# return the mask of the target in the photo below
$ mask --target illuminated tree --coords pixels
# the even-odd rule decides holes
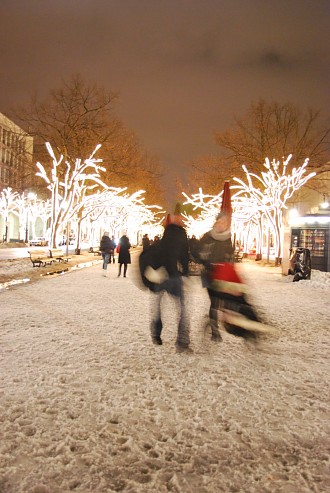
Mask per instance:
[[[91,149],[95,147],[95,142],[99,142],[102,146],[98,155],[102,160],[105,167],[101,174],[102,181],[108,185],[119,187],[126,187],[131,193],[140,188],[148,190],[148,199],[153,201],[163,195],[159,183],[159,179],[162,173],[160,165],[155,156],[151,156],[143,147],[134,133],[130,130],[115,116],[114,106],[118,98],[117,94],[95,84],[89,84],[80,75],[76,75],[63,81],[60,87],[55,88],[42,100],[36,97],[25,107],[20,107],[15,110],[15,118],[34,138],[34,161],[42,162],[47,172],[52,165],[44,146],[44,142],[50,142],[57,155],[63,155],[65,161],[73,162],[77,155],[84,159],[88,157]],[[41,186],[36,182],[34,186]]]
[[[49,176],[44,168],[38,161],[37,166],[39,171],[36,175],[44,179],[51,194],[51,210],[52,214],[50,232],[50,243],[52,247],[56,247],[56,242],[57,232],[60,226],[68,223],[74,213],[77,206],[82,199],[83,191],[94,188],[95,184],[99,185],[103,188],[106,188],[105,184],[101,181],[99,172],[103,168],[98,164],[103,160],[93,157],[101,145],[97,146],[89,158],[83,161],[76,159],[74,165],[67,161],[63,161],[63,154],[57,159],[50,144],[47,141],[46,146],[49,153],[52,158],[53,166]]]
[[[283,222],[283,211],[289,198],[302,186],[317,173],[313,172],[304,177],[309,159],[306,159],[303,165],[298,168],[293,168],[291,174],[287,173],[287,168],[292,155],[289,155],[287,159],[283,162],[281,167],[279,161],[273,160],[271,163],[267,157],[264,166],[267,170],[262,172],[260,176],[249,172],[244,164],[242,167],[246,175],[247,183],[237,177],[233,179],[241,185],[231,187],[238,190],[232,197],[233,201],[238,199],[247,195],[253,199],[256,209],[263,215],[265,215],[274,234],[275,242],[275,260],[276,264],[281,262],[282,256]]]
[[[28,205],[29,214],[31,229],[31,236],[34,237],[36,236],[36,222],[39,217],[42,223],[42,236],[48,236],[47,233],[48,224],[52,215],[51,210],[51,199],[43,200],[39,199],[35,195],[35,199],[29,200]]]
[[[29,206],[27,197],[25,193],[20,194],[22,195],[17,194],[16,198],[13,204],[12,211],[18,218],[19,226],[19,231],[18,238],[20,239],[25,237],[25,241],[27,241],[28,219]],[[25,236],[24,234],[25,231]]]
[[[81,230],[84,234],[84,239],[91,241],[91,246],[100,240],[101,231],[107,230],[118,236],[121,231],[128,231],[137,242],[142,229],[153,230],[160,230],[165,213],[159,205],[144,205],[144,191],[140,190],[132,194],[125,193],[125,189],[109,187],[98,190],[93,194],[89,194],[96,185],[88,185],[89,176],[85,173],[75,177],[76,188],[73,192],[74,198],[70,209],[70,187],[55,179],[53,183],[48,185],[55,191],[63,187],[63,192],[54,193],[51,200],[39,200],[36,195],[12,193],[11,189],[4,190],[0,196],[0,217],[3,217],[8,227],[10,213],[18,218],[19,228],[19,238],[23,236],[24,228],[27,242],[29,228],[35,236],[35,225],[38,218],[43,221],[42,235],[48,237],[47,226],[54,216],[52,204],[59,204],[55,208],[55,213],[58,229],[68,228],[68,224],[70,220],[70,227],[76,232],[77,250],[80,250]],[[61,159],[57,161],[54,155],[57,166],[61,163]],[[42,167],[39,163],[40,174],[43,174]],[[51,245],[54,245],[50,237]]]
[[[318,177],[325,171],[330,171],[330,153],[329,136],[330,130],[326,115],[322,115],[320,111],[311,109],[303,110],[291,103],[268,102],[261,99],[251,104],[245,115],[235,117],[232,125],[226,129],[215,133],[215,141],[219,148],[218,152],[213,155],[199,157],[190,164],[191,173],[185,190],[190,194],[200,186],[209,193],[216,194],[225,180],[232,180],[235,176],[244,180],[244,173],[241,166],[243,162],[252,171],[257,174],[262,173],[265,156],[270,156],[277,161],[281,161],[283,157],[292,154],[290,168],[297,167],[309,156],[309,167],[318,174],[317,179],[308,182],[307,187],[315,190],[319,188]]]
[[[202,188],[199,188],[199,192],[190,197],[184,192],[182,193],[186,199],[183,205],[190,204],[193,206],[193,211],[198,211],[198,215],[197,218],[189,214],[183,214],[185,221],[185,225],[189,236],[194,235],[199,237],[212,227],[215,217],[219,213],[221,204],[223,191],[217,195],[212,195],[204,194]]]
[[[12,188],[8,187],[1,192],[0,199],[0,213],[3,218],[4,222],[5,230],[4,228],[5,233],[3,236],[4,243],[8,241],[8,236],[9,216],[10,212],[14,212],[15,208],[15,202],[20,195],[16,192],[12,192]]]
[[[164,217],[164,212],[159,205],[144,205],[144,198],[141,196],[145,193],[142,189],[130,195],[126,193],[122,195],[106,192],[101,200],[96,204],[92,202],[87,205],[90,209],[88,216],[91,223],[95,223],[92,229],[91,236],[94,244],[96,241],[95,235],[97,227],[102,224],[103,230],[111,231],[111,235],[118,236],[122,230],[134,236],[143,228],[154,228],[158,227]]]
[[[77,232],[76,236],[77,240],[77,251],[80,247],[81,231],[81,226],[84,220],[90,216],[91,216],[93,222],[99,219],[109,207],[109,199],[116,203],[119,199],[118,194],[122,192],[125,189],[118,189],[111,187],[98,191],[92,195],[86,195],[88,188],[82,188],[80,197],[81,198],[72,209],[70,216],[70,219],[74,217],[77,227]],[[91,190],[94,187],[90,187]]]
[[[268,171],[262,171],[260,176],[254,173],[250,173],[245,165],[242,167],[246,177],[246,182],[238,178],[233,178],[239,185],[231,186],[231,190],[237,190],[232,196],[233,215],[232,220],[232,228],[235,238],[241,240],[247,250],[251,231],[256,237],[257,254],[261,255],[264,232],[269,236],[269,230],[274,234],[275,262],[280,264],[282,257],[283,231],[283,211],[286,207],[286,203],[300,187],[316,174],[314,171],[305,176],[308,159],[299,168],[293,168],[289,173],[288,166],[291,158],[291,154],[282,164],[278,161],[266,159],[264,167]],[[197,220],[190,216],[186,216],[186,224],[191,234],[200,235],[210,228],[221,205],[221,194],[213,196],[204,194],[200,188],[199,193],[189,196],[183,193],[189,203],[201,211]]]

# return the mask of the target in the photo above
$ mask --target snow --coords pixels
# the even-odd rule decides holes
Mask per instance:
[[[292,277],[283,277],[278,268],[261,266],[245,260],[239,267],[251,290],[251,299],[276,332],[256,344],[248,343],[223,331],[223,343],[213,343],[203,329],[208,308],[207,294],[197,277],[188,278],[185,286],[191,321],[192,354],[175,353],[176,315],[171,299],[164,299],[164,346],[152,346],[149,333],[149,304],[152,294],[140,288],[137,278],[137,255],[133,255],[133,263],[128,270],[128,278],[117,277],[117,264],[109,266],[109,277],[102,277],[100,263],[59,276],[53,276],[1,290],[0,457],[0,493],[122,492],[127,493],[216,493],[220,492],[269,493],[326,493],[330,485],[329,426],[329,273],[313,272],[311,281],[292,282]]]

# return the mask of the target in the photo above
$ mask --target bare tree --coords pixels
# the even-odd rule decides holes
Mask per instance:
[[[210,194],[216,195],[222,190],[224,181],[232,179],[235,175],[228,162],[223,157],[215,155],[209,155],[205,156],[199,157],[190,163],[189,182],[184,184],[181,191],[184,191],[193,194],[200,186]]]
[[[330,143],[329,139],[330,129],[329,120],[326,124],[319,111],[309,109],[304,111],[290,103],[281,104],[276,102],[267,102],[261,99],[252,104],[246,114],[240,118],[235,118],[233,126],[225,131],[215,133],[215,139],[220,149],[219,155],[200,158],[191,164],[191,182],[195,184],[195,189],[199,186],[211,193],[217,193],[220,189],[224,179],[231,179],[235,176],[243,179],[242,164],[246,165],[256,173],[261,173],[266,158],[279,161],[291,154],[290,170],[308,158],[311,169],[319,174],[330,170]],[[305,185],[312,188],[318,187],[317,177]]]
[[[149,203],[162,202],[163,191],[160,184],[163,170],[156,156],[152,155],[142,146],[134,133],[122,127],[118,131],[116,138],[105,143],[104,148],[101,153],[103,161],[106,171],[101,174],[105,183],[112,186],[120,187],[125,186],[130,193],[134,193],[137,189],[142,189],[146,191],[146,199]]]
[[[64,160],[74,162],[77,155],[86,160],[91,150],[98,144],[103,145],[99,154],[107,171],[101,176],[107,185],[125,187],[133,189],[142,188],[156,191],[158,198],[162,193],[159,184],[160,166],[156,159],[149,156],[142,147],[133,132],[129,131],[114,114],[114,105],[118,97],[116,93],[107,91],[102,87],[86,83],[80,76],[76,75],[63,82],[61,87],[52,90],[46,99],[41,101],[35,95],[28,106],[16,108],[15,113],[16,118],[29,134],[34,137],[34,161],[43,162],[45,166],[51,168],[52,164],[49,156],[45,151],[45,142],[50,142],[56,152],[64,156]]]
[[[329,160],[330,152],[330,143],[329,138],[330,126],[322,123],[320,112],[312,109],[305,111],[290,103],[280,104],[276,102],[269,103],[261,99],[252,104],[246,115],[242,118],[235,118],[235,123],[232,128],[215,134],[216,143],[225,151],[226,158],[234,169],[238,169],[244,164],[252,168],[256,172],[261,171],[266,158],[278,160],[292,154],[291,168],[297,166],[308,157],[310,166],[314,170],[319,172],[326,171],[330,167],[326,164]]]

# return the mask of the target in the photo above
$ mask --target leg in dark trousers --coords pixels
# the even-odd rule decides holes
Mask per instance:
[[[158,345],[162,345],[161,333],[163,326],[161,318],[161,302],[164,292],[165,291],[160,291],[154,294],[154,301],[152,305],[151,320],[150,329],[151,333],[151,337],[154,344]]]
[[[128,264],[125,263],[124,266],[124,277],[126,277],[127,267]]]
[[[121,273],[122,264],[120,262],[119,267],[118,277],[120,277]]]
[[[221,340],[222,338],[219,331],[218,314],[218,312],[220,308],[221,303],[221,299],[219,298],[218,293],[210,289],[208,289],[208,293],[210,301],[209,317],[210,321],[210,325],[212,333],[212,340]]]
[[[180,277],[173,277],[163,283],[155,294],[151,317],[151,337],[154,344],[162,345],[161,334],[163,326],[161,316],[161,304],[164,293],[166,292],[174,298],[179,317],[179,322],[176,343],[177,350],[189,350],[190,338],[190,327],[189,320],[185,305],[182,280]]]

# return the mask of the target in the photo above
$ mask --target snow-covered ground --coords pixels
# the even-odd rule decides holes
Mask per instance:
[[[202,329],[208,309],[208,299],[198,277],[189,278],[186,286],[191,322],[192,354],[175,353],[176,319],[172,301],[164,300],[164,346],[152,346],[149,334],[149,303],[151,294],[139,288],[135,258],[126,278],[117,278],[117,264],[109,266],[110,278],[101,277],[100,264],[0,291],[1,310],[0,437],[0,493],[64,493],[68,492],[181,493],[325,493],[330,489],[329,320],[329,274],[314,271],[312,280],[293,283],[292,278],[282,276],[277,268],[265,267],[246,261],[240,266],[253,294],[252,300],[276,331],[256,346],[224,332],[222,344],[212,343]]]

